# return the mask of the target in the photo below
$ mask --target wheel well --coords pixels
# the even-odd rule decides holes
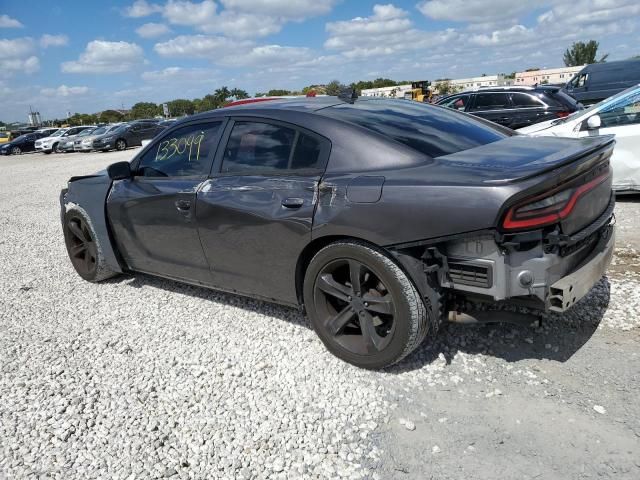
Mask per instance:
[[[296,267],[295,281],[296,295],[299,305],[304,306],[303,295],[303,289],[304,279],[309,263],[316,253],[329,244],[339,240],[354,240],[365,241],[356,237],[344,236],[334,235],[336,236],[327,236],[318,238],[314,240],[306,246],[299,256]]]

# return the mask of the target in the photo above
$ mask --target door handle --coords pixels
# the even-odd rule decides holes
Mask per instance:
[[[191,206],[191,202],[187,200],[179,200],[175,202],[175,205],[178,211],[183,212],[190,210]]]
[[[304,204],[304,198],[290,197],[288,198],[287,198],[282,201],[282,205],[283,207],[292,209],[299,208]]]

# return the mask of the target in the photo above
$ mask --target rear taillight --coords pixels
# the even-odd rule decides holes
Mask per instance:
[[[556,116],[560,118],[564,118],[570,115],[571,112],[567,111],[559,111],[561,112],[556,112]]]
[[[504,230],[511,230],[541,227],[552,224],[564,219],[570,215],[574,208],[579,198],[599,185],[607,179],[609,174],[608,172],[597,177],[585,184],[553,193],[532,198],[509,209],[506,214],[502,225]]]

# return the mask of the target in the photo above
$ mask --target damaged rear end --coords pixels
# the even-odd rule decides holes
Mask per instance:
[[[537,172],[532,164],[516,165],[511,174],[516,178],[489,180],[494,184],[521,185],[525,187],[506,201],[496,220],[495,231],[448,241],[438,246],[442,260],[438,273],[440,285],[453,293],[454,310],[468,302],[508,302],[550,311],[562,312],[570,308],[590,291],[605,273],[613,254],[615,239],[613,223],[615,200],[612,191],[612,173],[609,160],[615,143],[611,137],[599,137],[572,147],[571,155],[556,155],[553,160],[541,158],[537,163],[540,167]]]

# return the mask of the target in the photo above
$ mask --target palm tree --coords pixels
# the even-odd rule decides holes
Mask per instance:
[[[245,91],[241,89],[235,88],[233,88],[230,92],[231,96],[238,100],[249,98],[249,94]]]

